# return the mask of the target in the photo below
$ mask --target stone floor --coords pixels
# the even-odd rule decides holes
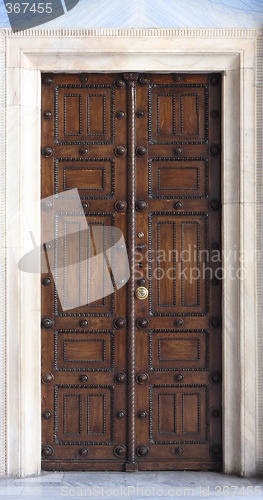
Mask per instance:
[[[182,471],[178,472],[144,472],[130,473],[98,472],[41,473],[41,475],[19,479],[4,478],[0,480],[0,500],[3,498],[7,500],[22,498],[30,500],[45,499],[53,500],[65,497],[73,499],[86,498],[91,500],[110,499],[121,499],[132,500],[172,498],[189,498],[200,499],[220,497],[225,500],[234,498],[242,500],[257,497],[263,497],[263,478],[246,479],[212,472],[195,472]]]

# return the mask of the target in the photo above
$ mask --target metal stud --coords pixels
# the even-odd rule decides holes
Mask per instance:
[[[147,373],[143,372],[139,373],[136,377],[136,379],[137,383],[141,385],[147,383],[147,382],[149,379],[149,375]]]
[[[79,154],[82,156],[86,155],[88,152],[88,148],[84,147],[80,147],[79,150]]]
[[[220,327],[221,323],[221,318],[217,317],[212,317],[210,321],[210,323],[211,327],[216,328]]]
[[[123,410],[119,410],[121,411],[118,411],[116,415],[117,419],[122,420],[125,416],[125,412]]]
[[[176,375],[175,374],[174,380],[178,382],[182,382],[184,378],[182,374],[181,373]]]
[[[138,232],[137,235],[138,238],[141,239],[144,237],[144,233],[142,232]]]
[[[181,209],[183,206],[182,202],[179,201],[174,203],[174,208],[177,210]]]
[[[182,154],[183,150],[182,147],[176,147],[174,150],[174,154]]]
[[[219,250],[220,248],[220,244],[217,242],[213,242],[211,245],[211,249],[214,250]]]
[[[219,83],[220,79],[220,75],[218,74],[211,74],[208,79],[210,84],[213,86],[217,85]]]
[[[42,80],[42,84],[45,86],[49,86],[53,84],[54,82],[54,81],[51,75],[46,75],[48,74],[44,75],[43,74]]]
[[[219,445],[212,445],[210,448],[210,454],[213,456],[218,456],[221,452],[221,446]]]
[[[210,114],[211,118],[215,119],[219,117],[220,114],[218,110],[212,110]]]
[[[53,115],[53,113],[49,110],[47,110],[43,112],[43,115],[45,119],[51,119]]]
[[[136,452],[137,456],[142,457],[148,455],[149,451],[149,448],[145,445],[141,445],[137,447]]]
[[[79,378],[82,383],[84,383],[88,381],[88,375],[84,374],[83,376],[82,374]]]
[[[85,318],[85,320],[81,320],[80,319],[79,324],[81,327],[85,327],[88,326],[88,322]]]
[[[136,204],[136,210],[138,211],[142,211],[146,209],[147,205],[147,203],[143,200],[139,200]]]
[[[215,418],[219,418],[221,415],[221,411],[218,409],[213,409],[211,413],[212,417]]]
[[[48,251],[51,250],[52,246],[53,245],[49,242],[47,242],[43,244],[44,250]]]
[[[87,202],[82,202],[82,206],[84,210],[88,209],[89,205]]]
[[[44,157],[48,158],[53,156],[54,154],[54,150],[51,146],[47,146],[44,148],[43,149],[42,153]]]
[[[142,118],[145,116],[145,112],[142,110],[138,110],[136,113],[137,118],[141,119]]]
[[[52,415],[52,412],[50,411],[44,411],[42,415],[45,420],[47,420],[51,419]]]
[[[119,119],[123,119],[125,116],[125,112],[121,110],[119,111],[117,111],[116,114],[116,118]]]
[[[173,80],[176,82],[180,82],[182,78],[180,75],[176,74],[174,75],[173,76]]]
[[[175,455],[179,455],[183,454],[184,451],[182,447],[175,447],[174,450]]]
[[[89,452],[87,448],[81,448],[80,450],[79,448],[79,453],[82,457],[86,457],[87,456]]]
[[[79,78],[80,82],[84,84],[85,83],[88,81],[88,75],[84,73],[83,73],[79,75]]]
[[[212,278],[211,282],[213,286],[218,286],[220,284],[220,280],[216,277]]]
[[[125,383],[127,377],[125,373],[121,372],[116,374],[115,373],[114,379],[117,384],[121,384]]]
[[[116,211],[121,212],[125,210],[127,206],[127,205],[126,201],[120,200],[116,202],[114,206]]]
[[[54,379],[54,375],[52,373],[48,372],[45,372],[47,373],[42,374],[41,381],[42,379],[42,383],[47,384],[51,383]]]
[[[51,211],[54,207],[54,205],[52,201],[47,199],[48,200],[44,200],[41,202],[41,206],[42,210],[47,211]]]
[[[209,151],[210,155],[215,156],[219,154],[220,150],[220,146],[217,144],[213,144],[209,149]]]
[[[137,244],[136,249],[137,251],[142,252],[145,250],[146,250],[146,244],[142,243],[138,245]]]
[[[127,151],[126,147],[122,146],[117,146],[114,150],[114,152],[117,157],[121,157],[126,155]]]
[[[141,411],[138,411],[137,416],[140,420],[141,418],[141,420],[146,418],[147,416],[147,411],[143,410],[139,410]]]
[[[213,210],[218,210],[220,207],[220,201],[218,200],[212,200],[210,203],[210,208]]]
[[[42,279],[42,284],[45,286],[50,286],[51,284],[51,278],[47,277],[46,277]]]
[[[177,319],[174,321],[174,325],[178,327],[183,326],[184,322],[183,319]]]
[[[147,148],[146,147],[141,145],[141,146],[136,147],[136,153],[138,157],[140,157],[145,156],[147,152]]]
[[[142,278],[142,279],[137,280],[137,284],[140,286],[145,286],[146,284],[146,279]]]
[[[126,451],[126,447],[123,445],[118,445],[114,447],[113,451],[115,455],[115,456],[119,457],[123,457],[121,456],[125,455]]]
[[[43,455],[48,457],[49,456],[53,455],[54,451],[52,447],[49,445],[45,445],[47,446],[43,446],[42,451],[42,453]]]
[[[41,327],[44,329],[52,329],[54,324],[52,318],[50,317],[43,317],[41,321]]]
[[[138,318],[136,322],[136,326],[140,329],[144,329],[148,327],[149,322],[147,318],[143,317],[139,318]]]
[[[115,88],[120,89],[125,88],[126,84],[125,81],[120,78],[119,78],[115,80],[114,84]]]
[[[221,382],[221,373],[216,372],[212,374],[211,373],[210,379],[212,382],[216,384]]]
[[[136,298],[140,300],[144,300],[147,299],[148,295],[148,291],[146,287],[143,287],[142,286],[138,287],[135,291],[135,294]]]
[[[138,84],[142,86],[147,86],[145,85],[149,84],[149,79],[146,75],[143,75],[139,76],[138,80]]]
[[[126,327],[126,319],[121,317],[116,319],[115,319],[114,323],[114,327],[118,329],[120,329],[124,327],[125,325]]]

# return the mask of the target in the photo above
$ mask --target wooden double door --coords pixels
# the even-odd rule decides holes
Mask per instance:
[[[144,470],[221,469],[221,266],[220,138],[221,74],[116,74],[42,74],[42,198],[62,196],[65,203],[69,190],[78,190],[84,212],[80,214],[69,207],[49,212],[51,243],[45,242],[43,253],[53,265],[42,273],[42,375],[42,469],[47,470],[114,470],[129,471]],[[76,223],[81,229],[83,220],[91,228],[119,228],[126,241],[130,270],[129,282],[117,282],[105,263],[97,270],[91,262],[84,271],[83,262],[92,244],[90,233],[81,233],[74,247],[67,248],[67,231]],[[112,280],[113,291],[85,304],[72,301],[71,288],[83,281],[89,295],[96,286],[104,287],[108,272]],[[61,275],[63,293],[59,295],[55,282],[58,227],[64,236],[59,243],[65,269]],[[76,284],[70,279],[67,270],[67,257],[74,252],[80,257],[75,260]],[[127,249],[123,243],[115,246],[115,266],[121,268]],[[46,211],[53,207],[50,202],[46,204]]]

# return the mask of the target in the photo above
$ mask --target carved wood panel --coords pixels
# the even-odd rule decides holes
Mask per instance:
[[[222,452],[221,407],[221,228],[220,168],[221,164],[221,74],[100,74],[62,74],[42,75],[42,199],[53,195],[70,202],[42,217],[42,229],[50,245],[44,246],[42,260],[50,264],[42,275],[42,466],[44,470],[141,470],[220,469]],[[123,267],[122,251],[108,235],[108,227],[120,229],[126,241],[130,268],[130,280],[124,285],[116,277]],[[79,193],[84,213],[72,209],[74,188]],[[101,236],[96,240],[95,235],[99,227]],[[104,258],[106,250],[109,260]]]

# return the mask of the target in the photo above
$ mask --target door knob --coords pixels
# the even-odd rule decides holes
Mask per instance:
[[[140,299],[138,300],[143,300],[147,298],[148,296],[148,289],[142,286],[138,287],[135,291],[135,294],[136,298]]]

